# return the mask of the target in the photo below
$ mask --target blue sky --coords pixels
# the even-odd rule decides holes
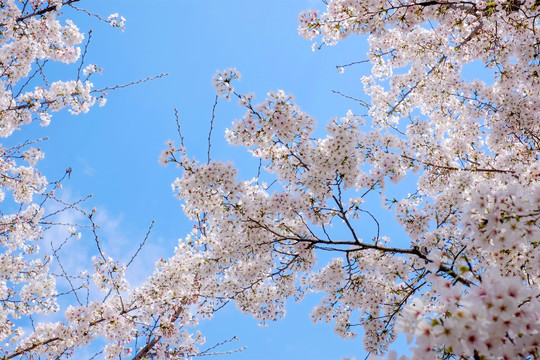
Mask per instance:
[[[366,38],[350,38],[336,46],[324,47],[315,53],[311,49],[312,44],[297,34],[297,16],[301,11],[313,8],[324,9],[323,1],[307,0],[204,0],[194,1],[172,0],[86,0],[77,5],[105,17],[116,12],[127,19],[125,31],[121,32],[84,14],[66,10],[65,16],[74,20],[82,31],[94,30],[86,62],[103,67],[103,75],[94,78],[95,88],[122,84],[168,72],[168,77],[108,93],[108,105],[75,117],[63,111],[55,115],[49,127],[42,128],[34,124],[13,136],[13,142],[47,136],[50,140],[41,146],[47,156],[38,167],[51,180],[61,177],[68,166],[73,169],[70,181],[65,184],[64,195],[72,200],[93,194],[87,208],[96,207],[105,252],[127,260],[142,240],[151,221],[157,221],[143,255],[133,267],[132,283],[138,283],[151,273],[151,267],[156,258],[169,256],[177,243],[193,226],[183,216],[179,201],[173,197],[170,184],[180,173],[173,167],[166,168],[159,165],[157,160],[167,138],[177,140],[174,107],[178,109],[188,152],[202,160],[206,160],[206,143],[215,93],[210,80],[218,68],[236,67],[244,76],[235,86],[240,92],[254,92],[261,102],[269,90],[282,89],[295,96],[300,107],[314,117],[322,129],[329,118],[345,115],[348,109],[361,114],[365,112],[359,105],[332,93],[333,89],[355,97],[364,97],[359,78],[370,71],[368,63],[347,69],[344,74],[339,74],[335,66],[365,59],[367,50]],[[286,319],[263,328],[231,307],[219,312],[215,319],[201,326],[210,344],[237,335],[240,339],[235,345],[249,347],[244,352],[225,357],[229,359],[340,359],[346,356],[365,357],[361,338],[345,341],[334,334],[331,325],[313,325],[308,314],[317,299],[308,297],[304,303],[291,305]],[[235,103],[222,100],[218,105],[212,145],[214,159],[235,159],[242,178],[251,178],[257,171],[242,149],[227,146],[223,138],[224,130],[244,112]],[[51,65],[51,80],[74,78],[77,68]],[[403,236],[389,220],[388,225],[398,237]],[[75,251],[81,244],[70,247]],[[83,236],[82,242],[92,240]]]

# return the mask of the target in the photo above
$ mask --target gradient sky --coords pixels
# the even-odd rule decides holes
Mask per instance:
[[[210,80],[218,68],[236,67],[244,77],[234,85],[239,92],[255,92],[257,100],[262,101],[269,90],[282,89],[295,96],[300,107],[317,119],[320,129],[332,117],[345,115],[348,109],[360,114],[366,112],[359,105],[331,92],[335,90],[364,99],[360,77],[370,71],[368,63],[349,68],[340,75],[335,66],[365,59],[367,48],[366,38],[354,37],[334,46],[311,51],[312,44],[297,34],[297,16],[303,9],[325,9],[321,0],[195,0],[84,0],[76,4],[104,17],[116,12],[127,18],[125,31],[121,32],[83,13],[66,10],[64,16],[72,19],[84,33],[93,30],[86,62],[103,67],[103,75],[94,78],[95,88],[123,84],[164,73],[169,76],[146,83],[110,92],[106,106],[75,117],[63,112],[54,115],[50,127],[44,128],[32,124],[11,138],[17,141],[47,136],[51,140],[41,145],[47,157],[38,166],[49,180],[60,178],[69,166],[73,169],[70,181],[65,184],[63,195],[72,201],[93,193],[86,207],[97,207],[97,221],[102,227],[100,234],[107,254],[126,260],[142,240],[151,221],[155,219],[156,223],[143,254],[132,267],[131,282],[136,284],[149,275],[156,259],[170,256],[177,242],[193,226],[182,215],[180,202],[173,197],[170,184],[180,173],[173,167],[161,167],[157,160],[167,138],[177,140],[174,108],[178,108],[188,153],[206,161],[206,143],[215,93]],[[364,358],[362,338],[344,341],[334,334],[331,325],[314,325],[309,318],[310,309],[316,302],[316,297],[309,297],[300,304],[291,303],[287,316],[283,321],[260,328],[255,321],[230,307],[219,312],[214,320],[201,324],[210,345],[236,335],[240,339],[232,346],[248,348],[241,353],[216,358],[265,360],[276,359],[340,359],[346,356]],[[221,100],[217,108],[212,149],[214,159],[233,159],[240,169],[240,177],[247,179],[256,175],[255,163],[246,158],[244,149],[228,147],[223,138],[224,130],[244,112],[235,103]],[[75,78],[77,66],[67,67],[50,64],[51,80]],[[71,247],[73,264],[88,255],[78,250],[92,237],[83,235],[82,243]],[[397,238],[403,236],[390,219],[386,225]]]

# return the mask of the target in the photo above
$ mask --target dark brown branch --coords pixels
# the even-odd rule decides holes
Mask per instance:
[[[29,351],[31,351],[39,347],[44,346],[51,343],[62,339],[58,337],[56,337],[41,342],[35,343],[29,347],[24,349],[22,349],[9,355],[3,357],[2,360],[5,360],[14,358],[23,354]]]
[[[376,250],[385,253],[413,255],[423,260],[427,263],[433,262],[423,253],[416,247],[410,248],[401,248],[387,247],[374,244],[363,243],[356,239],[354,241],[348,240],[325,240],[318,238],[305,238],[295,235],[295,237],[287,236],[282,235],[254,219],[248,219],[247,221],[253,222],[258,226],[268,231],[277,237],[277,239],[260,244],[271,244],[282,241],[292,241],[308,243],[320,250],[324,250],[348,253],[369,250]],[[440,265],[438,271],[442,272],[450,276],[456,281],[468,286],[474,285],[474,283],[462,277],[453,270],[444,265]],[[352,248],[346,249],[341,249],[334,246],[349,246]]]
[[[477,168],[462,168],[444,165],[439,165],[424,161],[422,161],[406,155],[400,155],[404,158],[411,161],[420,163],[427,167],[431,167],[439,169],[447,170],[452,171],[461,171],[480,172],[503,173],[515,174],[514,170],[495,169]]]
[[[22,22],[27,19],[33,17],[43,15],[49,12],[55,11],[56,10],[56,6],[49,6],[38,11],[16,18],[17,23],[18,22]],[[79,1],[81,0],[67,0],[62,3],[62,5],[68,5]],[[6,24],[1,22],[0,26],[5,26]]]
[[[141,349],[135,356],[132,360],[141,360],[146,358],[146,356],[150,351],[162,338],[162,336],[157,336],[149,342],[148,342],[146,346]],[[183,309],[182,307],[178,307],[178,308],[173,315],[171,319],[171,323],[177,322],[176,321],[180,315],[180,314]]]

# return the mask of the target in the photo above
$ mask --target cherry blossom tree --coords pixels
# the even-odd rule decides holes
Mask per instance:
[[[89,347],[106,358],[131,355],[134,359],[153,358],[183,358],[195,353],[206,354],[196,346],[203,340],[197,333],[191,334],[184,330],[184,325],[193,324],[199,319],[194,314],[211,312],[203,306],[192,306],[197,300],[197,289],[205,283],[196,269],[202,261],[200,254],[180,245],[175,257],[157,264],[155,272],[146,283],[135,289],[131,288],[125,279],[125,273],[131,262],[122,265],[105,254],[100,246],[98,226],[94,222],[95,210],[85,210],[80,202],[66,202],[59,195],[63,180],[71,175],[70,168],[59,181],[49,181],[35,168],[44,155],[35,145],[41,140],[30,140],[13,146],[0,146],[0,201],[2,205],[0,216],[0,351],[1,359],[69,358],[80,348]],[[64,13],[81,12],[121,29],[125,20],[116,13],[104,18],[76,6],[79,0],[7,0],[0,3],[0,134],[4,139],[23,129],[25,125],[37,120],[47,127],[54,112],[66,109],[73,114],[85,113],[96,103],[105,104],[105,91],[126,86],[118,85],[103,89],[94,89],[90,78],[101,71],[96,64],[85,65],[84,57],[88,49],[90,34],[83,34],[71,20],[65,18]],[[63,265],[61,250],[66,243],[80,236],[77,227],[71,226],[66,237],[55,238],[43,249],[44,236],[52,229],[72,225],[59,222],[60,215],[67,211],[74,211],[87,220],[89,229],[95,240],[95,255],[92,259],[93,268],[81,273],[72,273]],[[77,63],[74,81],[51,81],[46,65],[51,62],[68,64]],[[105,339],[105,345],[96,348],[95,340]]]
[[[177,164],[183,172],[173,185],[187,215],[197,225],[182,245],[203,252],[204,272],[216,274],[216,281],[200,286],[199,296],[215,309],[224,301],[234,300],[238,308],[264,322],[284,316],[286,299],[299,298],[310,291],[324,294],[321,303],[313,309],[312,318],[318,322],[333,322],[336,333],[345,338],[357,336],[356,325],[363,327],[364,347],[374,356],[398,357],[387,349],[400,333],[413,343],[411,359],[540,359],[539,227],[540,223],[540,87],[539,80],[540,64],[539,3],[531,0],[506,1],[329,0],[324,13],[310,10],[299,15],[299,33],[307,39],[321,41],[313,46],[331,45],[357,34],[368,34],[371,74],[362,78],[362,87],[371,100],[365,117],[348,110],[326,124],[326,136],[317,137],[315,120],[299,108],[292,96],[281,90],[269,93],[263,101],[235,90],[232,82],[241,76],[234,68],[217,73],[213,81],[219,96],[237,99],[246,112],[225,134],[230,144],[244,147],[261,163],[258,177],[241,181],[233,164],[216,161],[198,161],[188,156],[184,147],[170,142],[159,161]],[[391,239],[380,226],[368,199],[378,196],[405,230],[409,239]],[[387,192],[412,179],[416,184],[416,191],[396,197]],[[471,79],[463,70],[469,64],[484,67],[485,80]],[[316,264],[321,254],[331,252],[333,259],[324,265]],[[366,221],[375,223],[376,232],[366,232]],[[343,73],[350,64],[338,68]]]
[[[364,346],[374,357],[398,357],[387,349],[400,333],[413,342],[412,359],[540,359],[538,261],[540,209],[538,121],[540,37],[537,32],[539,3],[531,1],[384,1],[331,0],[323,14],[311,10],[300,15],[300,35],[330,46],[353,34],[369,34],[371,74],[362,78],[362,87],[371,100],[365,117],[348,110],[326,124],[326,135],[319,138],[315,120],[299,108],[292,96],[279,89],[260,102],[232,87],[240,75],[234,68],[216,73],[213,82],[220,97],[237,99],[246,112],[225,134],[231,145],[243,145],[260,163],[258,177],[240,181],[233,163],[189,158],[181,137],[179,147],[170,140],[159,161],[178,165],[183,173],[172,185],[194,225],[193,231],[180,241],[170,258],[158,261],[152,275],[137,288],[125,281],[132,262],[121,264],[102,251],[94,210],[85,210],[80,203],[67,203],[57,196],[63,180],[50,182],[35,168],[43,155],[32,141],[0,149],[1,250],[0,305],[0,353],[2,358],[70,358],[81,348],[99,346],[105,358],[185,358],[213,353],[215,347],[201,348],[204,338],[195,329],[200,320],[209,317],[229,302],[263,322],[284,317],[286,301],[313,292],[322,293],[321,303],[312,310],[313,321],[332,322],[339,336],[356,337],[357,324],[363,328]],[[34,120],[46,126],[55,111],[66,109],[75,114],[88,111],[96,102],[105,103],[105,89],[94,89],[89,77],[100,71],[98,65],[84,63],[85,36],[62,12],[82,11],[121,29],[124,19],[115,13],[106,19],[77,7],[78,0],[8,0],[0,2],[0,133],[5,139]],[[70,228],[66,239],[56,239],[47,252],[40,248],[45,232],[58,224],[54,216],[67,209],[84,215],[96,243],[92,269],[72,275],[63,267],[60,252],[66,242],[78,236],[78,228]],[[408,239],[393,239],[380,227],[371,199],[378,197],[408,233]],[[45,64],[49,62],[79,63],[75,80],[49,82]],[[464,65],[482,63],[490,81],[468,80],[464,74]],[[417,184],[415,192],[398,197],[387,194],[411,178]],[[34,321],[36,315],[51,315],[55,320]],[[323,254],[333,254],[329,263],[320,264]],[[47,210],[51,202],[61,210]]]
[[[84,37],[69,19],[62,25],[56,18],[61,7],[76,1],[26,1],[22,2],[2,1],[0,7],[0,53],[1,83],[0,128],[1,136],[7,138],[24,125],[38,119],[44,127],[49,124],[52,112],[67,108],[74,114],[87,111],[98,100],[91,92],[92,84],[79,73],[77,80],[49,82],[45,79],[44,66],[49,61],[68,63],[75,62],[81,55],[81,50],[76,46],[82,42]],[[37,242],[42,236],[41,222],[46,218],[42,207],[44,199],[55,199],[54,191],[59,185],[49,184],[36,168],[36,164],[44,154],[29,141],[12,147],[0,146],[0,199],[4,203],[0,220],[2,276],[0,282],[0,297],[2,306],[0,310],[0,338],[4,342],[15,342],[22,334],[22,328],[15,323],[15,319],[37,313],[55,311],[57,307],[55,299],[55,280],[49,272],[50,259],[34,255],[38,252]],[[31,80],[43,78],[42,85],[30,88]],[[13,214],[5,212],[10,202],[15,205]],[[94,69],[84,69],[84,77]],[[36,196],[44,198],[36,202]],[[1,352],[6,350],[2,344]]]

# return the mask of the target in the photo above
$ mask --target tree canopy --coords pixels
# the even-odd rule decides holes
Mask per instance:
[[[239,69],[218,70],[213,81],[217,93],[213,109],[221,99],[236,100],[245,114],[233,122],[225,135],[230,145],[243,147],[258,162],[257,177],[242,180],[234,163],[212,160],[210,132],[207,157],[194,158],[184,143],[181,122],[159,158],[161,165],[176,165],[180,171],[172,187],[194,229],[179,241],[172,255],[157,262],[152,275],[135,288],[125,280],[131,261],[124,265],[101,251],[94,210],[84,209],[84,202],[66,202],[57,196],[70,170],[58,181],[49,181],[36,168],[44,154],[30,141],[0,149],[0,230],[0,353],[3,358],[71,358],[80,348],[102,346],[104,358],[181,359],[212,354],[213,348],[201,350],[204,337],[196,326],[231,302],[263,323],[285,317],[286,302],[314,292],[323,295],[311,314],[313,321],[332,323],[338,336],[349,338],[362,334],[364,347],[373,357],[394,359],[401,355],[387,350],[400,334],[413,344],[410,359],[540,359],[539,241],[540,237],[540,117],[540,64],[539,3],[535,1],[500,1],[332,0],[324,2],[324,10],[300,13],[298,32],[317,47],[333,45],[357,34],[368,35],[369,50],[364,61],[371,63],[371,73],[362,77],[361,84],[370,101],[349,98],[365,108],[366,115],[341,108],[322,130],[285,90],[270,91],[263,100],[238,89]],[[69,7],[120,29],[125,25],[122,15],[100,16],[76,6],[79,0],[0,1],[0,136],[7,138],[34,120],[47,127],[54,112],[67,108],[73,114],[89,111],[96,104],[105,105],[107,91],[124,85],[95,89],[90,79],[101,69],[84,61],[88,45],[75,23],[60,16]],[[96,246],[91,270],[73,274],[63,267],[59,251],[66,242],[80,236],[77,227],[69,228],[69,236],[46,250],[38,246],[48,230],[65,225],[56,219],[64,210],[83,213]],[[48,62],[80,63],[75,79],[49,83],[43,66]],[[394,239],[380,224],[376,210],[377,203],[390,210],[407,234],[407,239]],[[464,66],[480,63],[490,78],[479,79],[464,75]],[[416,191],[389,194],[388,188],[401,189],[405,182],[414,182]],[[60,314],[60,320],[32,321],[36,314]],[[59,293],[58,280],[68,284],[67,291]],[[353,62],[338,68],[345,77]]]

